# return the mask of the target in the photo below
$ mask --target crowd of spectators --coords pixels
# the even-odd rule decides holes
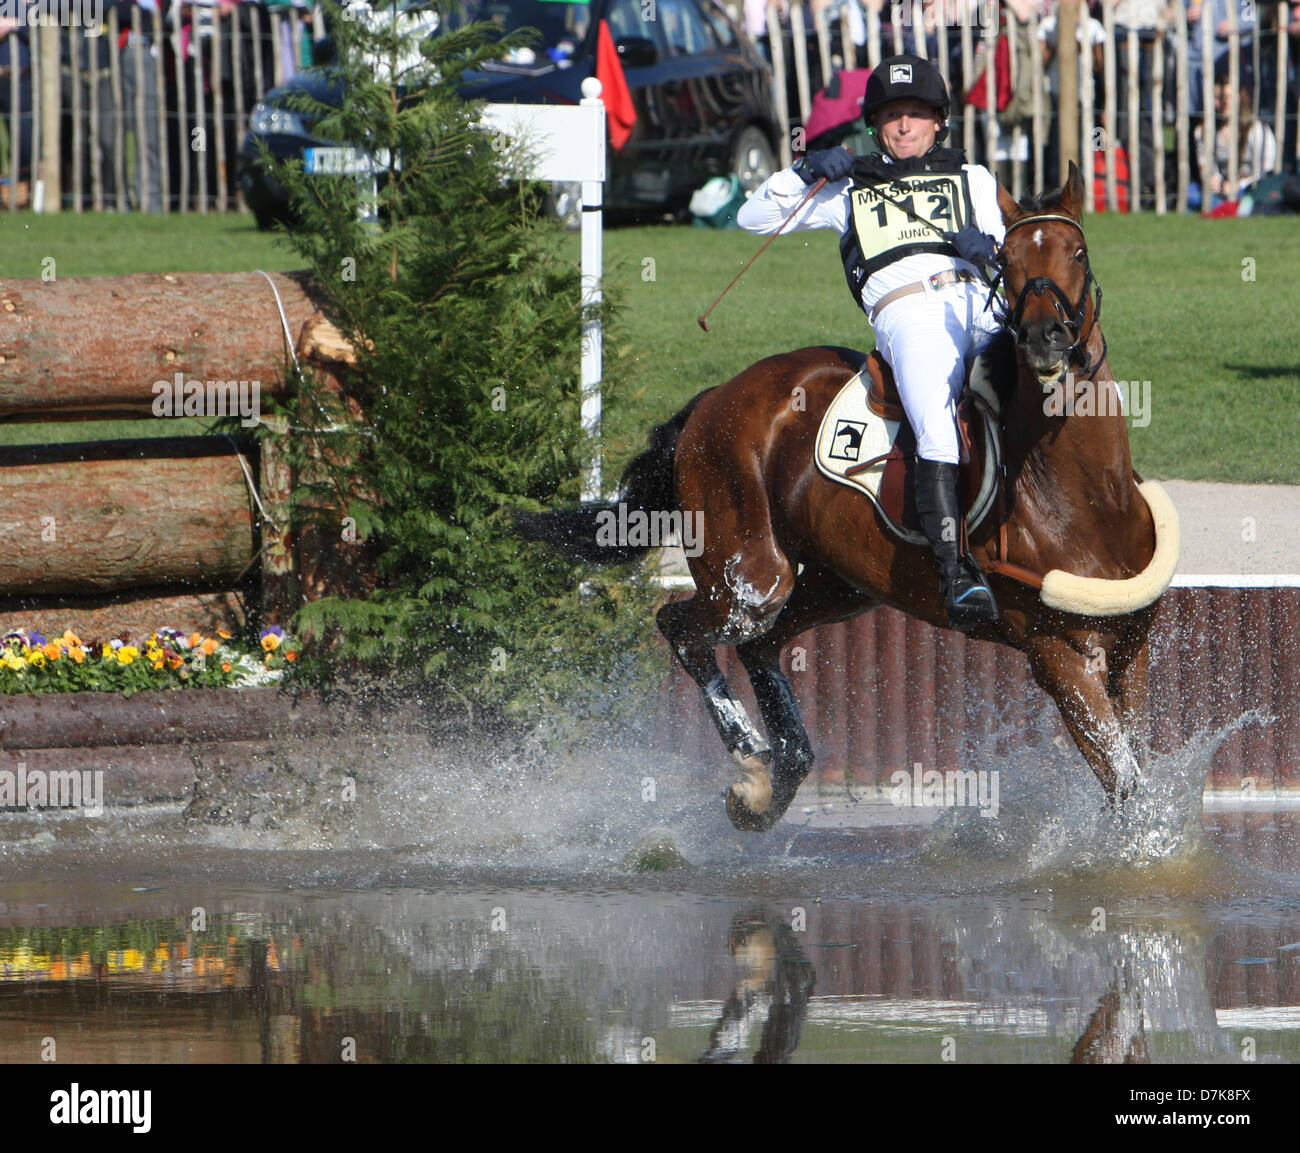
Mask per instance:
[[[101,207],[162,212],[164,155],[171,211],[178,207],[183,175],[193,193],[202,176],[210,196],[234,204],[234,159],[244,127],[234,113],[239,106],[247,113],[275,80],[292,78],[300,61],[310,65],[312,41],[309,0],[65,0],[59,6],[55,9],[68,17],[60,30],[61,149],[65,206],[72,195],[75,167],[79,165],[84,208],[91,208],[97,176]],[[15,125],[19,136],[20,180],[25,184],[30,174],[34,126],[32,57],[37,48],[32,8],[10,4],[0,22],[0,171],[7,187],[11,171],[11,140]],[[218,150],[210,139],[195,147],[196,103],[201,97],[207,108],[205,133],[211,133],[214,96],[222,97],[225,171],[217,170]],[[291,41],[290,9],[299,11],[299,45]],[[86,28],[83,19],[93,12],[103,16],[103,25]],[[167,147],[162,146],[159,99],[165,111]],[[110,11],[116,13],[118,36],[108,36]],[[80,108],[80,134],[73,133],[73,108]],[[76,135],[86,142],[77,157],[72,154]],[[281,13],[276,37],[269,15]],[[214,37],[225,36],[221,52],[214,52]],[[129,164],[122,140],[131,137]],[[239,43],[238,63],[229,46]],[[16,68],[19,82],[10,81]]]
[[[176,209],[183,175],[192,190],[202,177],[209,192],[235,197],[233,160],[244,127],[234,110],[248,111],[268,88],[311,60],[310,0],[72,0],[70,11],[116,10],[119,32],[116,40],[98,30],[74,29],[62,38],[61,84],[65,199],[77,164],[86,208],[96,183],[103,207],[161,211],[164,184]],[[1092,52],[1095,119],[1100,125],[1105,96],[1103,53],[1106,35],[1102,4],[1110,4],[1115,40],[1116,133],[1121,148],[1130,142],[1128,30],[1137,32],[1140,203],[1149,208],[1157,163],[1166,168],[1166,188],[1174,187],[1172,143],[1177,91],[1176,4],[1186,15],[1189,128],[1195,153],[1191,205],[1208,207],[1238,197],[1273,169],[1280,148],[1288,173],[1296,169],[1296,96],[1300,89],[1300,0],[1279,15],[1279,4],[1249,0],[1082,0],[1077,32],[1080,49]],[[983,23],[995,12],[1014,54],[1014,82],[998,100],[998,139],[986,142],[981,115],[976,159],[991,164],[1027,159],[1032,129],[1032,71],[1027,53],[1041,53],[1047,171],[1055,171],[1058,102],[1056,0],[924,0],[920,24],[910,0],[811,0],[802,9],[811,31],[815,11],[858,47],[858,61],[865,63],[869,10],[877,13],[881,55],[921,49],[932,59],[939,54],[939,23],[948,27],[949,69],[957,112],[964,97],[982,106]],[[30,163],[33,124],[30,67],[34,38],[26,20],[0,16],[0,177],[11,175],[10,133],[16,126],[24,178]],[[216,93],[222,95],[226,170],[217,171],[215,147],[191,148],[197,95],[206,102],[209,122]],[[760,43],[766,40],[768,0],[714,0],[730,8]],[[1235,96],[1228,86],[1230,3],[1237,4],[1239,83]],[[1164,42],[1161,131],[1152,131],[1156,41]],[[72,108],[79,107],[84,140],[94,119],[98,145],[72,157]],[[1203,76],[1209,67],[1216,81],[1213,132],[1203,130]],[[273,36],[269,13],[296,8],[303,17],[295,45],[286,18]],[[239,61],[228,48],[213,53],[214,30],[238,28]],[[961,22],[974,24],[977,60],[963,61]],[[1230,118],[1237,119],[1237,184],[1229,185]],[[1199,189],[1199,162],[1210,136],[1212,169],[1207,189]],[[1277,75],[1277,36],[1289,37],[1285,75]],[[1213,59],[1203,59],[1203,20],[1213,21]],[[1284,124],[1274,123],[1279,85],[1287,92]],[[132,164],[121,164],[122,137],[131,136]],[[165,113],[167,148],[162,146],[159,100]],[[1017,157],[1009,147],[1014,135],[1023,149]],[[15,68],[22,82],[10,83]]]
[[[1156,163],[1164,167],[1167,190],[1176,187],[1174,139],[1178,76],[1177,5],[1182,4],[1186,22],[1189,132],[1195,149],[1204,149],[1203,85],[1206,68],[1212,69],[1216,92],[1211,174],[1205,206],[1236,198],[1273,169],[1280,147],[1287,172],[1295,172],[1297,97],[1300,93],[1300,3],[1288,4],[1282,19],[1280,5],[1263,0],[1081,0],[1076,33],[1080,51],[1091,51],[1095,124],[1101,125],[1105,98],[1104,49],[1106,38],[1104,5],[1109,5],[1115,45],[1116,135],[1120,149],[1127,150],[1130,138],[1128,32],[1137,32],[1138,142],[1141,205],[1151,207]],[[947,26],[948,61],[956,111],[968,93],[982,109],[982,23],[996,10],[1003,35],[1014,24],[1015,83],[998,108],[999,140],[985,141],[982,115],[977,121],[977,160],[992,165],[1015,158],[1010,149],[1011,128],[1020,126],[1024,161],[1031,143],[1032,69],[1024,66],[1035,35],[1043,64],[1042,106],[1047,125],[1045,171],[1056,172],[1058,83],[1057,74],[1057,0],[1006,0],[996,5],[978,0],[923,0],[921,24],[914,21],[912,0],[893,0],[898,18],[887,0],[810,0],[803,10],[811,32],[816,11],[857,45],[859,61],[865,60],[869,10],[877,13],[881,55],[921,51],[932,60],[940,54],[938,23]],[[765,34],[767,0],[738,0],[747,28],[756,36]],[[1236,98],[1227,86],[1232,42],[1229,3],[1236,3],[1239,80]],[[1161,133],[1153,129],[1156,41],[1163,43]],[[1228,187],[1229,116],[1238,117],[1237,187]],[[962,58],[961,22],[973,24],[978,57],[968,65]],[[1201,205],[1199,153],[1194,156],[1190,206]],[[1277,75],[1277,36],[1289,38],[1285,74]],[[1213,21],[1212,60],[1204,59],[1202,20]],[[1286,92],[1285,123],[1276,125],[1276,99],[1280,84]],[[788,0],[777,0],[780,9],[789,14]]]

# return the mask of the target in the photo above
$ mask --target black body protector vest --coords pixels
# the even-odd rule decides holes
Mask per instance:
[[[935,148],[923,156],[893,162],[876,153],[854,159],[853,187],[850,191],[850,224],[839,245],[848,284],[856,302],[862,307],[862,291],[869,277],[892,262],[924,251],[959,256],[940,234],[960,231],[975,219],[967,177],[962,167],[966,160],[964,149]]]

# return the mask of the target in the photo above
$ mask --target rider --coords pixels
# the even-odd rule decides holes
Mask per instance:
[[[764,235],[778,231],[813,183],[827,179],[788,227],[794,230],[832,228],[842,235],[840,249],[850,290],[874,327],[876,344],[892,369],[901,401],[917,441],[914,484],[917,513],[939,569],[950,624],[962,629],[999,619],[995,598],[977,564],[961,551],[964,537],[957,485],[959,455],[956,408],[969,358],[986,346],[1001,329],[1001,321],[985,306],[989,295],[979,269],[992,261],[1004,234],[995,178],[985,167],[966,163],[963,150],[938,146],[948,135],[949,94],[939,71],[919,56],[900,55],[882,61],[869,77],[863,104],[863,117],[884,153],[856,158],[843,147],[810,153],[768,179],[742,207],[736,220],[743,229]]]

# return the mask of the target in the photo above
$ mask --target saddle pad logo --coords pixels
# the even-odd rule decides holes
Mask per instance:
[[[896,64],[890,66],[889,79],[890,84],[908,84],[912,83],[912,66],[909,64]]]
[[[849,420],[838,420],[832,440],[832,446],[827,454],[830,458],[849,461],[859,461],[863,435],[867,426],[863,423]]]

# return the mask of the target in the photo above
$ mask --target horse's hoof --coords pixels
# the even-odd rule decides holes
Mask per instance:
[[[773,811],[757,812],[750,808],[736,792],[743,782],[736,782],[725,793],[726,810],[730,821],[737,830],[748,832],[764,832],[770,830],[780,818],[780,814]]]
[[[725,795],[728,815],[735,828],[744,831],[766,831],[779,819],[781,810],[773,807],[773,792],[771,776],[768,766],[756,757],[747,757],[739,760],[744,772],[743,777],[731,785]]]

